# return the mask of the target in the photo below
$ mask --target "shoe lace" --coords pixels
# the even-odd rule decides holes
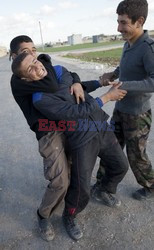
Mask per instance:
[[[74,227],[75,225],[75,217],[73,216],[68,216],[68,219],[70,227]]]

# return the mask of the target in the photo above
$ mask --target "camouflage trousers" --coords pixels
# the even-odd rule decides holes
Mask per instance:
[[[152,168],[151,163],[146,152],[147,141],[149,134],[151,126],[152,118],[151,109],[144,113],[136,116],[123,113],[119,112],[118,110],[114,110],[112,118],[112,124],[115,123],[115,134],[123,150],[126,145],[126,150],[129,163],[138,183],[145,187],[154,188],[154,171]],[[101,159],[100,166],[97,173],[97,181],[100,182],[105,172],[105,164]]]

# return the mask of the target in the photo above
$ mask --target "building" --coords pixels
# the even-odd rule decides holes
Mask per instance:
[[[82,35],[80,34],[73,34],[70,36],[68,36],[68,44],[71,45],[82,44]]]
[[[7,54],[7,50],[6,47],[0,46],[0,57],[3,56],[5,56]]]

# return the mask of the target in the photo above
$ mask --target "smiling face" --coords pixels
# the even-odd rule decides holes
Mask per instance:
[[[118,21],[117,19],[118,24],[118,28],[117,29],[122,35],[123,39],[127,41],[131,44],[133,44],[143,33],[143,28],[144,18],[142,17],[139,18],[136,22],[132,23],[132,20],[128,17],[129,16],[125,14],[123,15],[118,15]]]
[[[28,81],[35,81],[43,79],[47,74],[47,72],[45,68],[41,62],[39,61],[33,56],[29,54],[28,54],[21,63],[20,70],[20,72],[22,72],[23,79],[27,80]]]

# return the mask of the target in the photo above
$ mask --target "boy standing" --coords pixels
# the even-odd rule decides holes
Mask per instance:
[[[151,125],[152,119],[150,102],[151,94],[150,92],[154,92],[154,41],[149,36],[147,31],[142,29],[146,20],[148,12],[148,4],[146,0],[125,0],[120,2],[117,8],[118,20],[118,30],[122,35],[123,39],[127,42],[124,45],[123,52],[119,66],[114,72],[106,73],[102,76],[102,81],[104,81],[104,85],[115,79],[119,78],[119,81],[122,82],[121,89],[126,89],[128,92],[127,96],[121,101],[117,101],[115,107],[112,118],[115,122],[115,134],[122,148],[126,145],[126,150],[130,166],[135,176],[138,183],[143,187],[131,195],[138,200],[150,199],[154,198],[154,172],[150,161],[146,152],[146,147]],[[100,179],[103,178],[104,168],[105,164],[102,160],[100,163],[100,167],[97,173],[97,181],[92,190],[92,195],[97,201],[100,197]]]

